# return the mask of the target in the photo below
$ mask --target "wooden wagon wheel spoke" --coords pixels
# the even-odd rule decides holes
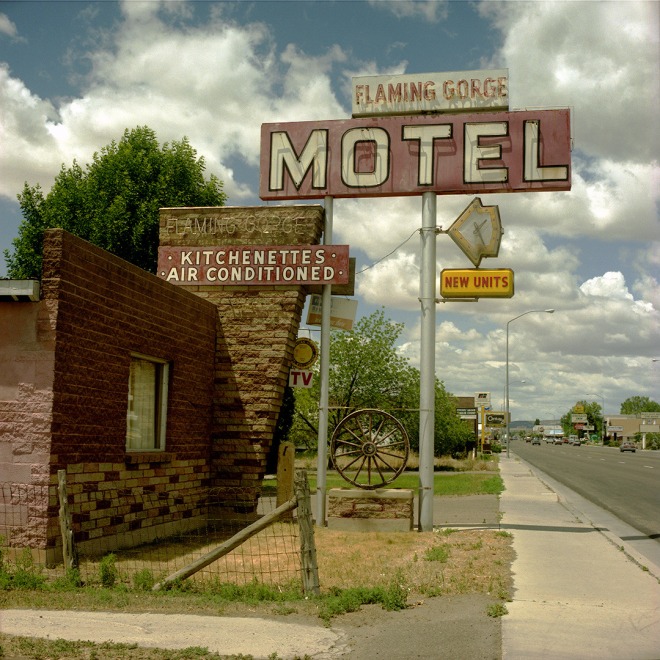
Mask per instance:
[[[397,432],[397,429],[393,429],[386,435],[378,438],[379,445],[385,442]]]
[[[378,458],[383,465],[388,468],[392,471],[395,471],[396,467],[386,461],[382,454],[380,454]],[[399,458],[399,455],[394,457]]]
[[[357,410],[345,417],[336,428],[331,439],[330,454],[334,467],[345,480],[361,488],[372,489],[382,487],[394,481],[406,467],[409,450],[409,441],[405,429],[398,420],[388,413],[375,409]]]

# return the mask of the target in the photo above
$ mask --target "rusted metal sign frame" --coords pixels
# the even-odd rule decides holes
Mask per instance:
[[[440,194],[469,194],[571,190],[571,162],[570,111],[566,109],[547,110],[388,117],[264,124],[261,130],[260,198],[264,200],[316,199],[329,196],[335,198],[422,195],[429,192]]]

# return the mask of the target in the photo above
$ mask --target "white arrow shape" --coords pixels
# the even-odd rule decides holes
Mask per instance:
[[[476,196],[450,227],[447,232],[473,264],[478,267],[482,258],[498,256],[502,233],[498,206],[483,206],[480,198]]]

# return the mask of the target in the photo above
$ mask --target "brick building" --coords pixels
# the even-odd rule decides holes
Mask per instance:
[[[41,296],[37,302],[0,301],[0,482],[10,495],[0,502],[0,535],[6,535],[12,514],[13,492],[26,491],[31,499],[18,527],[14,517],[9,545],[32,548],[43,561],[55,562],[61,554],[57,498],[57,472],[64,469],[76,541],[83,551],[104,552],[134,543],[132,532],[140,529],[142,542],[201,524],[208,489],[241,486],[256,501],[284,392],[307,290],[302,285],[240,286],[175,285],[144,271],[58,228],[45,232]],[[168,209],[161,211],[161,245],[206,245],[241,244],[302,245],[319,243],[323,225],[323,209],[318,206],[199,209]]]

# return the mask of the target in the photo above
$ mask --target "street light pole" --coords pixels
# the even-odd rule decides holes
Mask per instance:
[[[535,313],[554,313],[555,309],[547,309],[545,310],[529,310],[509,320],[506,325],[506,408],[506,431],[507,453],[507,459],[510,455],[510,421],[509,392],[509,325],[514,321],[528,314]]]

